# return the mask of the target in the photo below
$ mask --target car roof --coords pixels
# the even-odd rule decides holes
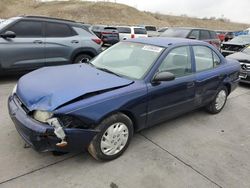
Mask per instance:
[[[190,39],[181,38],[177,38],[159,37],[146,37],[144,38],[129,39],[127,40],[126,41],[139,43],[151,45],[164,47],[165,48],[169,47],[170,45],[187,44],[203,44],[207,45],[207,43],[202,41]]]
[[[202,30],[213,31],[215,30],[205,28],[201,28],[189,27],[169,27],[170,30],[172,28],[177,29],[181,29],[194,30]]]
[[[63,19],[59,18],[48,17],[44,16],[34,16],[24,15],[26,16],[13,17],[17,19],[32,20],[42,21],[49,22],[61,23],[66,24],[73,26],[83,26],[84,23],[77,22],[72,20]]]
[[[127,28],[137,28],[146,29],[144,27],[138,26],[115,26],[118,28],[122,28],[120,27]]]

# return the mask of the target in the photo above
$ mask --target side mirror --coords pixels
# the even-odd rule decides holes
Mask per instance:
[[[196,40],[197,38],[194,36],[190,36],[187,38]]]
[[[15,38],[16,36],[16,34],[14,32],[10,31],[6,31],[6,32],[0,35],[1,37],[6,39],[9,38]]]
[[[155,83],[161,82],[164,81],[170,81],[175,79],[175,75],[173,73],[167,72],[158,72],[154,77],[152,81]]]

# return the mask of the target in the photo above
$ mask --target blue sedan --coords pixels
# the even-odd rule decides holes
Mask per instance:
[[[198,108],[204,107],[209,112],[213,114],[219,113],[223,108],[230,93],[236,88],[239,81],[240,63],[234,60],[227,60],[212,46],[204,42],[186,39],[164,38],[141,38],[121,42],[103,52],[88,64],[78,64],[43,68],[32,72],[22,77],[14,89],[8,101],[9,113],[19,133],[26,142],[38,151],[56,151],[60,152],[79,151],[87,149],[94,158],[101,160],[111,160],[120,156],[128,147],[134,132],[144,129]]]

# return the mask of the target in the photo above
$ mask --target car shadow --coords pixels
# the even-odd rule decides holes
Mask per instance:
[[[20,72],[19,74],[11,75],[6,75],[0,76],[0,85],[3,84],[8,84],[13,82],[17,82],[24,74],[24,73],[21,74]]]
[[[244,83],[240,83],[239,86],[245,88],[246,89],[250,89],[250,84]]]

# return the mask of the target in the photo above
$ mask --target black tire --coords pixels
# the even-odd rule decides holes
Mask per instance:
[[[98,130],[100,130],[100,133],[99,133],[94,137],[89,146],[88,149],[89,152],[96,160],[107,161],[115,159],[122,155],[123,153],[127,148],[130,142],[133,135],[133,124],[130,118],[124,114],[120,113],[117,113],[107,118],[100,123],[96,128]],[[121,150],[117,153],[113,155],[107,155],[102,152],[101,145],[101,141],[106,130],[115,124],[116,123],[122,123],[127,126],[128,132],[128,138],[126,143]]]
[[[75,64],[80,63],[88,63],[92,58],[90,55],[86,54],[81,54],[77,55],[74,59],[73,63]]]
[[[224,86],[222,86],[217,92],[217,93],[214,99],[211,103],[206,106],[206,111],[212,114],[216,114],[220,112],[224,107],[226,103],[228,94],[228,91],[226,87]],[[219,108],[216,107],[217,102],[216,101],[217,98],[221,91],[222,92],[224,91],[226,95],[225,100],[223,105]]]

